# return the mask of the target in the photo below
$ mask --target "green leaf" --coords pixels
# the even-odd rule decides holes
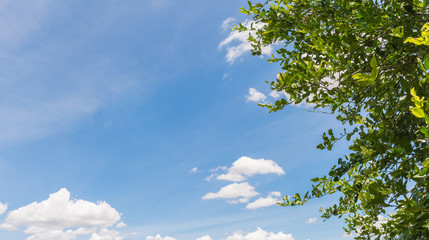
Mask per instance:
[[[312,182],[317,182],[321,179],[318,177],[311,179]]]
[[[423,161],[423,166],[424,168],[428,168],[429,170],[429,158],[426,158],[424,162]]]
[[[377,61],[375,57],[372,57],[371,62],[370,60],[370,65],[373,69],[377,68]]]
[[[429,54],[426,54],[424,58],[424,66],[426,70],[429,70]]]
[[[336,193],[340,196],[332,206],[323,210],[322,217],[345,216],[348,232],[359,231],[359,239],[380,239],[391,238],[418,239],[429,234],[429,229],[421,228],[428,216],[421,217],[422,209],[428,209],[427,195],[429,172],[426,162],[422,160],[429,156],[429,107],[426,100],[429,96],[429,48],[429,26],[426,13],[429,4],[424,0],[396,1],[323,1],[275,0],[253,1],[270,4],[270,8],[250,10],[254,24],[264,24],[264,29],[256,33],[252,45],[254,52],[275,43],[277,56],[273,56],[283,76],[270,83],[271,89],[287,92],[293,104],[310,97],[316,111],[334,113],[341,124],[351,125],[344,128],[356,129],[349,133],[345,132],[337,140],[327,126],[322,142],[316,147],[324,150],[333,148],[334,144],[343,141],[339,146],[349,145],[341,151],[348,153],[329,172],[329,177],[312,179],[313,185],[309,196],[284,205],[292,206],[302,204],[308,199],[317,198]],[[374,225],[378,214],[392,211],[386,202],[399,205],[391,219],[381,230]],[[284,103],[279,106],[274,105],[269,111],[283,110]],[[413,207],[408,197],[416,203]]]
[[[351,77],[357,80],[363,79],[366,78],[366,75],[362,74],[363,73],[359,73],[355,74]]]

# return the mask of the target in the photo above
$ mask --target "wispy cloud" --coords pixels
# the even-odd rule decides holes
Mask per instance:
[[[0,215],[1,215],[6,212],[6,211],[8,207],[8,205],[4,203],[1,203],[0,201]]]
[[[97,32],[102,32],[104,28],[99,23],[98,19],[88,19],[84,28],[77,30],[73,28],[79,28],[78,22],[72,28],[67,30],[68,36],[62,36],[59,32],[53,33],[46,28],[53,21],[58,21],[51,16],[58,10],[52,8],[52,2],[47,0],[24,3],[17,1],[1,1],[0,6],[0,47],[0,125],[0,143],[5,144],[43,137],[70,128],[83,119],[90,117],[101,107],[110,101],[129,92],[138,83],[132,78],[112,72],[115,64],[110,56],[93,52],[93,46],[83,43],[95,42],[100,43],[91,29],[97,29]],[[43,37],[43,41],[35,40]],[[104,17],[101,11],[99,17]]]
[[[223,21],[221,25],[221,29],[224,31],[231,30],[233,26],[231,23],[236,20],[234,19],[236,18],[229,17]]]
[[[312,217],[314,218],[309,218],[306,222],[306,224],[310,224],[314,223],[319,219],[316,217]]]
[[[116,230],[112,226],[121,219],[121,214],[105,202],[99,202],[95,203],[79,199],[70,199],[70,192],[64,188],[57,192],[50,194],[48,199],[40,202],[34,202],[30,204],[8,212],[6,217],[0,227],[5,230],[15,231],[20,227],[25,227],[24,233],[32,235],[26,240],[69,240],[74,239],[80,235],[91,235],[91,240],[104,239],[113,239],[122,240],[122,235]]]
[[[228,37],[219,44],[219,48],[226,47],[227,51],[225,58],[228,62],[232,64],[238,58],[249,52],[252,48],[251,43],[247,41],[249,35],[255,36],[256,30],[251,30],[245,32],[233,31],[229,33]],[[255,29],[261,29],[264,24],[262,23],[257,23],[252,20],[246,20],[241,24],[250,30],[252,25]],[[263,46],[261,50],[262,50],[262,55],[266,55],[268,56],[273,53],[274,49],[271,45],[267,46]],[[231,18],[228,18],[222,23],[222,27],[226,25],[224,24],[232,21]]]

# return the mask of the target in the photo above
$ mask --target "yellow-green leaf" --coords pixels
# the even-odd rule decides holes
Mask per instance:
[[[413,115],[414,115],[419,118],[425,118],[425,114],[423,110],[421,108],[417,107],[411,107],[410,110],[412,111]]]

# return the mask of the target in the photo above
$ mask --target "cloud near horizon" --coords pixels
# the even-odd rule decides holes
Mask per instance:
[[[245,234],[241,233],[234,233],[226,238],[226,240],[295,240],[292,234],[286,234],[282,232],[275,233],[271,232],[268,232],[258,227],[256,231]],[[163,238],[159,234],[154,237],[153,236],[149,236],[145,239],[148,240],[176,240],[176,238],[171,237],[167,236]],[[213,240],[209,235],[205,235],[196,239],[197,240]]]
[[[0,228],[11,231],[17,230],[21,227],[25,228],[24,233],[32,235],[25,239],[28,240],[69,240],[74,239],[80,235],[91,235],[90,240],[122,240],[121,234],[112,227],[121,220],[121,214],[107,203],[103,201],[95,203],[79,199],[70,199],[70,193],[66,188],[62,188],[58,192],[50,194],[48,199],[40,202],[34,202],[14,210],[9,211]]]
[[[167,236],[165,237],[161,237],[159,234],[155,236],[148,236],[147,235],[146,240],[176,240],[176,238],[171,237]]]

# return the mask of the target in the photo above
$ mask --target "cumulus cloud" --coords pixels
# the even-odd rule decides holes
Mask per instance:
[[[25,239],[30,240],[66,240],[75,239],[77,236],[82,235],[88,235],[95,232],[97,230],[94,228],[79,228],[76,230],[67,230],[65,231],[61,229],[52,229],[36,227],[31,227],[23,231],[27,234],[31,234],[31,236]]]
[[[256,231],[255,232],[251,232],[246,234],[241,231],[236,231],[226,238],[226,240],[295,240],[292,235],[293,234],[286,234],[282,232],[275,233],[271,232],[268,232],[258,227]],[[159,234],[154,237],[153,236],[149,236],[145,239],[148,240],[176,240],[175,238],[167,236],[164,238],[159,235]],[[197,240],[213,240],[209,235],[205,235],[196,239]]]
[[[217,180],[225,180],[239,182],[246,180],[248,176],[249,177],[259,174],[271,174],[284,175],[285,173],[283,169],[275,162],[271,160],[259,159],[253,159],[247,156],[243,156],[233,163],[231,167],[227,169],[227,173],[217,176]]]
[[[119,222],[116,226],[116,228],[123,228],[127,226],[124,222],[120,221],[122,222]]]
[[[249,88],[249,95],[246,96],[247,101],[250,102],[263,102],[265,101],[267,97],[266,98],[265,94],[264,94],[253,88]]]
[[[8,207],[8,205],[0,202],[0,215],[1,215],[6,212],[6,211]]]
[[[111,227],[121,219],[121,215],[107,203],[102,201],[95,203],[78,199],[75,200],[70,198],[70,193],[67,189],[63,188],[57,192],[50,194],[48,199],[40,202],[35,202],[12,211],[9,211],[4,221],[0,226],[0,228],[7,230],[15,230],[21,227],[25,227],[24,233],[32,235],[26,240],[65,240],[74,239],[79,235],[87,235],[91,234],[91,240],[122,240],[120,233],[113,229],[107,229],[107,227]]]
[[[155,236],[148,236],[147,235],[146,240],[176,240],[175,238],[167,236],[165,238],[161,237],[159,234]]]
[[[208,235],[203,236],[202,237],[195,239],[198,240],[214,240]]]
[[[264,198],[262,197],[248,204],[247,204],[246,208],[249,209],[255,209],[272,206],[273,205],[275,205],[282,200],[280,199],[281,193],[279,192],[270,192],[266,198]]]
[[[294,240],[292,234],[285,234],[282,232],[276,233],[264,231],[264,230],[260,228],[256,228],[258,229],[254,232],[249,233],[245,235],[243,234],[238,233],[234,234],[233,235],[228,237],[226,240]]]
[[[196,167],[192,168],[189,172],[189,173],[193,174],[198,172],[198,168]]]
[[[246,200],[259,194],[260,193],[256,192],[254,187],[248,183],[246,182],[242,182],[244,183],[234,183],[221,188],[217,193],[210,192],[203,196],[202,199],[215,199],[219,198],[224,199],[235,199],[240,198],[242,202],[243,201],[247,201]]]
[[[219,48],[226,47],[227,53],[225,57],[227,61],[232,64],[235,60],[251,50],[252,48],[251,43],[247,41],[249,35],[255,36],[256,30],[250,30],[245,32],[241,32],[233,30],[229,33],[228,37],[219,44]],[[246,20],[241,24],[249,29],[250,29],[252,25],[256,29],[261,29],[264,24],[262,23],[257,23],[252,20]],[[261,54],[269,56],[273,53],[274,49],[270,44],[269,46],[265,46],[260,50],[262,50]],[[234,20],[227,18],[222,24],[222,28]]]
[[[315,222],[319,219],[316,217],[312,218],[309,218],[306,222],[306,224],[316,223]]]
[[[100,232],[94,233],[92,234],[90,240],[122,240],[122,236],[118,231],[110,229],[104,228],[99,231]]]
[[[249,199],[247,198],[238,198],[240,199],[233,200],[229,200],[226,202],[233,204],[244,203],[248,203],[249,201]]]

